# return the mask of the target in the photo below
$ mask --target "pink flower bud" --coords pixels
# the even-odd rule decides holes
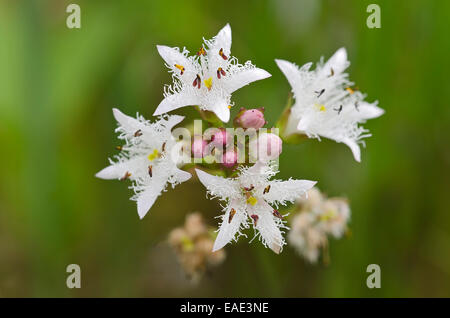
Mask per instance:
[[[234,151],[227,151],[223,156],[223,160],[222,165],[227,168],[231,168],[232,167],[237,163],[237,159],[238,157],[236,152]]]
[[[201,158],[204,156],[204,152],[207,145],[207,142],[200,137],[194,137],[194,139],[191,146],[191,150],[194,158]]]
[[[236,124],[244,128],[253,128],[258,129],[264,126],[266,123],[263,112],[263,108],[259,109],[254,109],[246,110],[242,111],[240,115],[236,118]]]
[[[282,151],[282,141],[280,137],[272,133],[264,133],[259,135],[258,139],[253,139],[249,144],[249,148],[251,152],[250,154],[254,156],[259,160],[265,161],[272,160],[278,158]]]
[[[224,146],[228,144],[232,139],[232,136],[225,130],[227,129],[221,129],[211,137],[211,141],[214,145],[219,146]]]

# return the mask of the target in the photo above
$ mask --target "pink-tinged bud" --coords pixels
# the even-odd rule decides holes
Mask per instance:
[[[249,144],[250,154],[255,157],[259,160],[265,161],[272,160],[278,158],[282,151],[282,141],[280,137],[272,133],[261,133],[257,139],[253,139]]]
[[[263,108],[261,109],[257,109],[243,110],[240,115],[236,118],[235,123],[239,126],[243,127],[244,128],[253,128],[258,129],[264,126],[266,123],[263,112]]]
[[[194,139],[191,146],[191,150],[194,158],[202,158],[204,155],[205,149],[207,145],[207,142],[200,137],[194,137]]]
[[[227,151],[223,156],[223,160],[222,165],[227,168],[230,168],[234,166],[237,162],[238,157],[236,152],[234,151]]]
[[[211,137],[211,141],[214,145],[219,146],[225,146],[232,140],[232,136],[225,130],[227,129],[221,129]]]

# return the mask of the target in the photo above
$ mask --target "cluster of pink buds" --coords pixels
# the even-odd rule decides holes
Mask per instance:
[[[282,148],[282,140],[275,133],[263,132],[260,130],[267,122],[264,117],[264,107],[251,109],[241,108],[234,120],[234,126],[248,132],[250,128],[258,132],[258,137],[253,139],[249,143],[249,149],[260,159],[264,161],[276,159],[281,154]],[[219,155],[221,159],[221,165],[228,169],[234,168],[238,161],[239,155],[237,149],[240,149],[234,145],[234,136],[230,133],[229,129],[219,128],[211,137],[209,142],[201,136],[195,136],[192,141],[191,150],[194,158],[205,158],[212,149],[220,149]]]

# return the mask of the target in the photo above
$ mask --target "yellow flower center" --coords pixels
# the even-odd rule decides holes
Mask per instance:
[[[253,207],[258,201],[255,197],[251,196],[250,196],[246,201],[247,203],[252,205]]]
[[[183,236],[181,243],[182,243],[182,247],[185,252],[189,252],[193,250],[194,250],[194,242],[189,238],[185,236]]]
[[[329,210],[327,211],[323,214],[320,216],[320,220],[323,221],[328,221],[336,217],[336,212],[333,210]]]
[[[207,90],[211,90],[212,86],[212,77],[209,78],[205,80],[204,81],[205,86],[209,89]]]
[[[316,104],[314,105],[319,111],[324,112],[326,111],[326,107],[322,104]]]
[[[159,153],[157,149],[154,149],[154,151],[148,155],[148,160],[151,161],[152,161],[159,157]]]

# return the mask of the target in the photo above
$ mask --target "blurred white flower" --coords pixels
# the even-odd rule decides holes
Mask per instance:
[[[228,123],[230,116],[231,93],[252,82],[272,76],[267,71],[257,68],[248,61],[244,64],[239,64],[237,58],[230,56],[231,42],[231,27],[227,24],[212,40],[205,40],[205,46],[200,49],[196,56],[188,56],[189,52],[185,49],[173,48],[166,46],[158,45],[157,49],[172,74],[174,85],[165,87],[164,99],[157,108],[153,115],[159,115],[184,106],[197,105],[202,109],[214,112],[220,120]]]
[[[125,115],[117,109],[113,109],[113,113],[120,126],[115,131],[120,133],[118,138],[124,141],[125,145],[121,147],[121,153],[115,156],[115,160],[110,160],[111,165],[105,168],[96,174],[96,177],[104,179],[116,179],[123,180],[130,179],[133,183],[132,188],[136,194],[131,199],[137,201],[138,216],[142,219],[152,206],[159,195],[166,190],[167,184],[170,183],[172,187],[189,179],[191,174],[182,170],[177,167],[178,159],[176,149],[177,143],[171,133],[172,128],[185,118],[181,116],[163,116],[158,121],[151,123],[138,114],[137,119]]]
[[[343,72],[349,65],[346,50],[341,48],[324,64],[322,58],[314,71],[309,71],[313,63],[308,63],[299,68],[293,63],[283,60],[275,61],[290,83],[295,99],[295,103],[291,109],[285,133],[287,135],[297,132],[303,133],[312,138],[316,138],[320,140],[320,136],[344,143],[352,150],[355,160],[360,161],[360,152],[359,143],[363,143],[360,139],[371,136],[364,128],[358,125],[369,119],[379,117],[385,112],[377,106],[377,102],[369,103],[364,101],[365,95],[358,91],[351,88],[353,84],[348,79],[348,74]]]
[[[213,251],[219,250],[232,240],[237,240],[241,234],[241,230],[249,227],[249,221],[253,226],[265,247],[271,248],[275,253],[279,253],[285,243],[281,229],[285,227],[283,217],[273,206],[284,205],[288,202],[293,202],[304,194],[317,183],[313,181],[290,179],[286,181],[270,180],[277,172],[273,164],[258,162],[249,168],[241,168],[237,178],[227,178],[211,175],[203,171],[196,169],[197,175],[212,197],[217,197],[222,200],[226,201],[217,238],[214,244]]]
[[[178,227],[172,230],[169,235],[168,242],[175,252],[182,267],[187,275],[191,278],[193,283],[197,283],[201,278],[206,270],[214,266],[222,264],[226,257],[225,249],[213,252],[212,249],[214,242],[215,233],[213,229],[206,225],[201,214],[197,212],[186,216],[184,226]]]
[[[288,243],[295,248],[299,254],[312,263],[316,263],[320,255],[320,251],[326,249],[328,245],[328,236],[332,236],[335,238],[341,238],[347,229],[347,224],[350,218],[350,209],[347,200],[340,198],[334,198],[326,199],[316,187],[308,191],[308,196],[297,201],[300,213],[294,215],[290,224],[291,229],[288,235]]]

